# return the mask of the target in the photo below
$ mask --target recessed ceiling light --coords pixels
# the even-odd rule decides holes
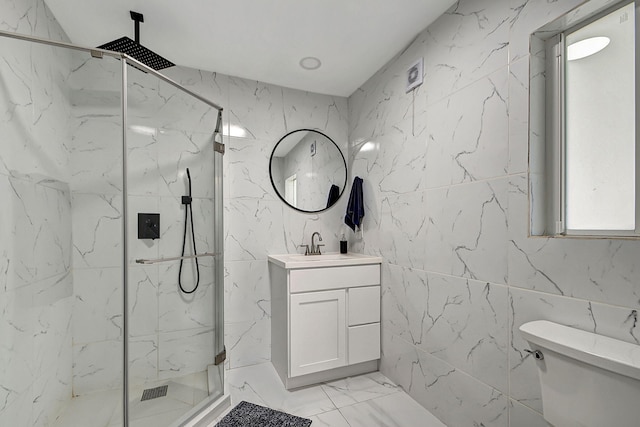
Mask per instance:
[[[305,57],[301,59],[299,63],[301,67],[307,70],[315,70],[321,67],[321,60],[315,57]]]
[[[594,37],[582,40],[572,44],[567,47],[567,60],[570,61],[584,58],[592,55],[604,49],[610,43],[610,39],[608,37],[600,36],[598,37]]]

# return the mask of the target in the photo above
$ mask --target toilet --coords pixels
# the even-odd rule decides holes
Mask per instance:
[[[526,323],[520,327],[521,334],[530,343],[532,354],[536,360],[542,392],[543,414],[546,421],[555,427],[636,427],[640,426],[640,346],[547,321],[540,320]]]

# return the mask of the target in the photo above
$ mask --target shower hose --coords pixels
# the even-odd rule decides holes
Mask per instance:
[[[191,226],[191,230],[193,250],[193,255],[197,254],[193,219],[192,202],[192,189],[190,173],[187,167],[186,172],[188,180],[188,196],[182,196],[182,204],[185,205],[185,214],[182,250],[181,257],[184,257],[187,235],[188,223],[190,222]],[[196,283],[192,290],[188,291],[183,287],[181,280],[184,259],[180,259],[178,283],[181,291],[186,294],[190,294],[196,291],[198,287],[200,279],[199,267],[197,258],[194,258],[196,269]]]

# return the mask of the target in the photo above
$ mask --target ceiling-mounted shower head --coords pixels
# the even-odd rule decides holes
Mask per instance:
[[[140,23],[144,21],[144,17],[141,13],[130,11],[131,18],[135,23],[135,41],[126,36],[99,46],[98,48],[122,53],[126,54],[156,71],[176,65],[140,44]]]

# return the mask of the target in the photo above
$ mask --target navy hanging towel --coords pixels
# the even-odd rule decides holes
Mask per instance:
[[[364,216],[363,189],[362,185],[364,180],[356,176],[353,182],[349,200],[346,211],[345,222],[353,231],[361,228],[362,220]]]

